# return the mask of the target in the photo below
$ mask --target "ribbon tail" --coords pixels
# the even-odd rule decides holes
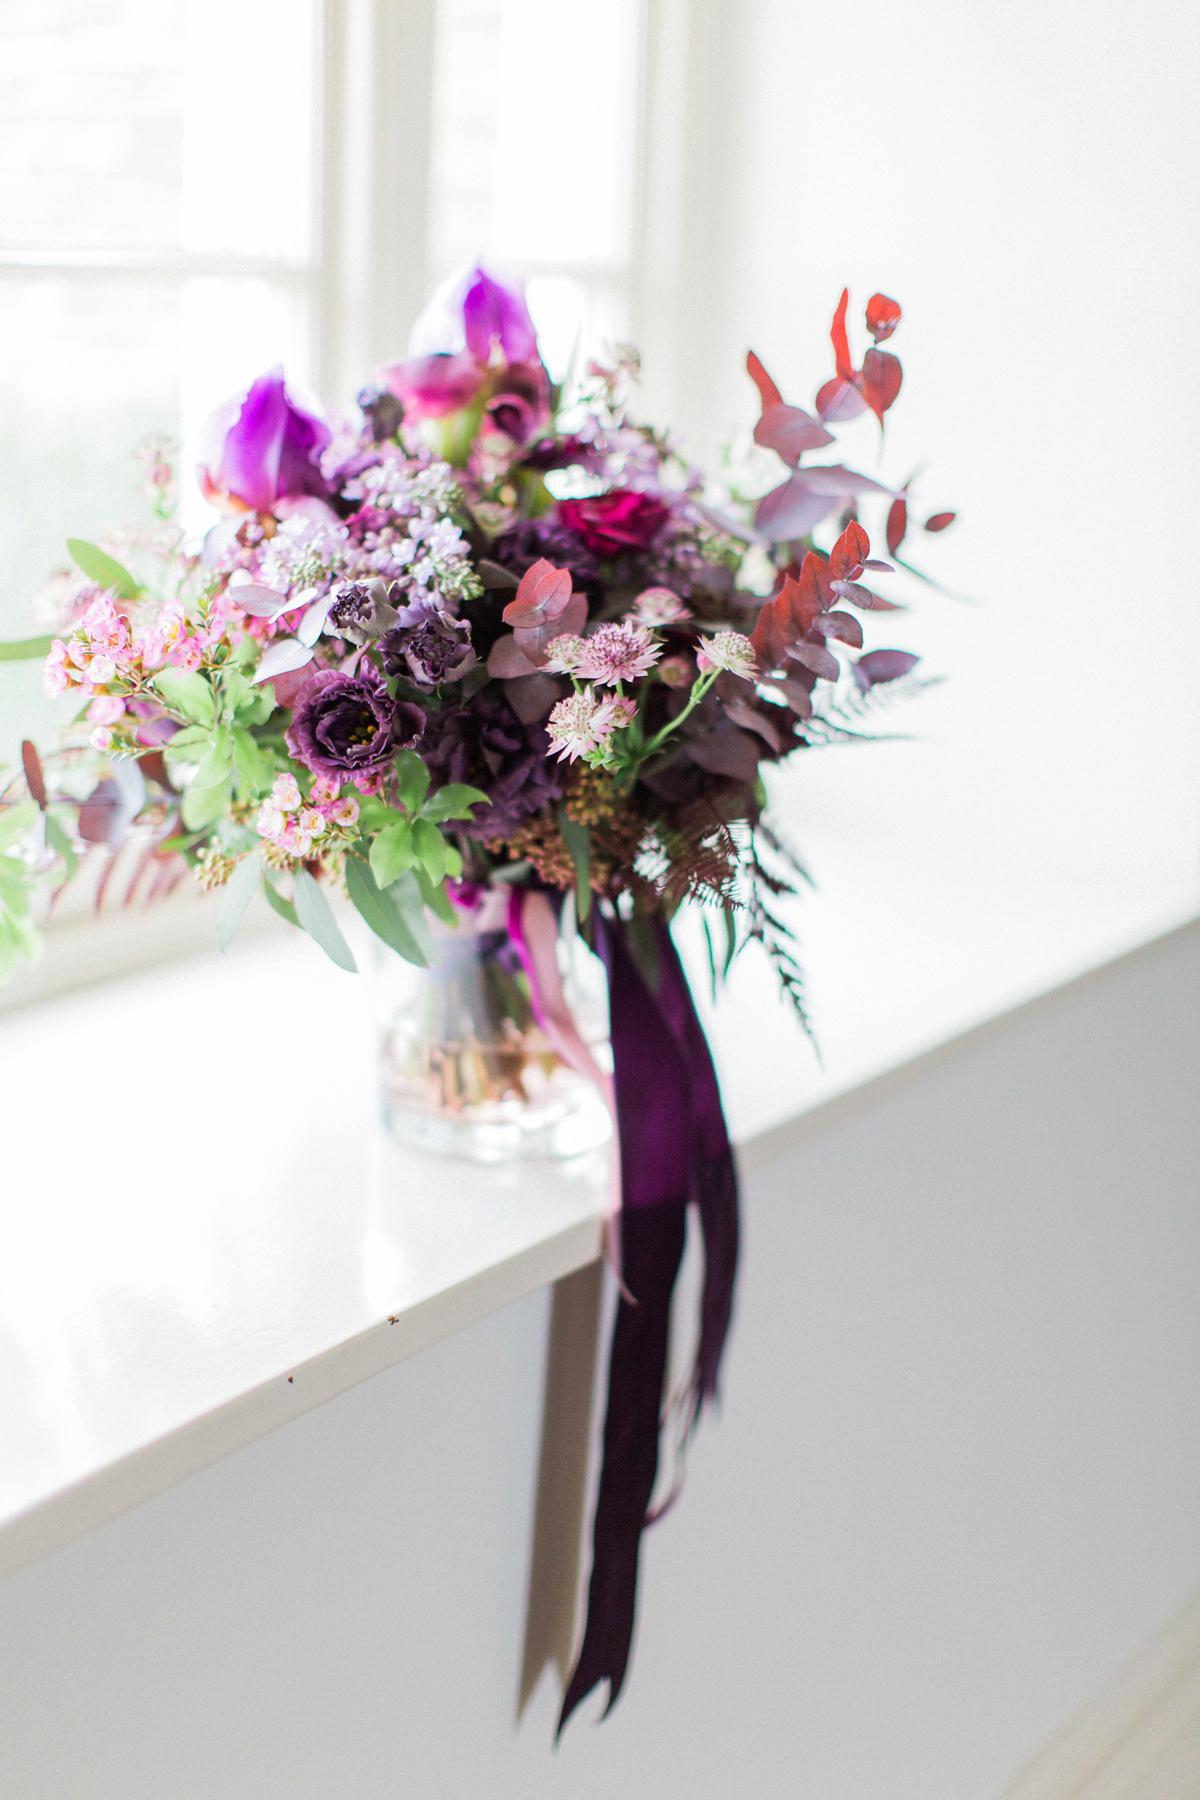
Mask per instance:
[[[593,1530],[593,1556],[584,1640],[563,1701],[557,1736],[585,1697],[602,1681],[610,1683],[605,1717],[620,1695],[627,1668],[634,1625],[639,1545],[657,1475],[660,1415],[668,1351],[671,1297],[685,1242],[685,1208],[672,1202],[624,1212],[621,1222],[624,1276],[637,1301],[619,1300],[610,1356],[608,1397],[603,1440],[603,1459]]]

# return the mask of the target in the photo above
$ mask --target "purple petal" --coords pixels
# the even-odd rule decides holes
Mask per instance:
[[[786,461],[794,465],[805,450],[823,447],[835,441],[833,435],[817,420],[801,409],[786,405],[768,407],[754,428],[754,441],[760,446],[774,450]]]
[[[507,287],[493,278],[477,264],[461,303],[466,348],[476,361],[485,364],[490,361],[493,346],[498,345],[506,363],[536,361],[538,355],[536,334],[525,301],[522,286]]]
[[[271,643],[264,652],[251,684],[255,685],[278,675],[304,667],[313,660],[314,650],[292,639],[279,639]]]
[[[314,460],[331,437],[322,419],[296,405],[289,397],[281,369],[276,368],[253,383],[243,398],[227,401],[212,415],[205,429],[205,454],[201,467],[201,483],[209,498],[228,497],[259,513],[271,510],[282,494],[325,493],[326,486]]]
[[[837,496],[823,495],[813,491],[800,476],[794,476],[766,495],[758,504],[755,515],[755,524],[770,542],[782,542],[806,536],[837,505]]]
[[[406,417],[413,422],[426,418],[436,419],[460,410],[474,400],[482,384],[483,373],[472,357],[464,354],[437,353],[413,358],[381,368],[377,377],[404,405]]]

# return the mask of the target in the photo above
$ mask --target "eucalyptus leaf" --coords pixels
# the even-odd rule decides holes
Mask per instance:
[[[416,819],[412,829],[412,840],[416,855],[433,882],[440,883],[445,877],[447,862],[447,843],[436,826],[423,817]]]
[[[0,810],[0,848],[10,845],[34,823],[38,816],[39,810],[35,801],[29,800]]]
[[[415,859],[411,825],[406,819],[381,831],[372,844],[369,857],[372,874],[380,888],[387,888],[405,871],[410,869]]]
[[[294,906],[280,894],[271,879],[267,877],[264,885],[267,901],[275,912],[294,927],[301,928],[299,917]]]
[[[266,649],[252,679],[252,685],[257,685],[281,674],[291,672],[307,665],[313,660],[313,650],[292,638],[274,640]]]
[[[152,677],[152,683],[171,708],[197,723],[211,727],[215,722],[215,703],[210,683],[196,671],[187,672],[173,668],[165,668]]]
[[[227,886],[224,902],[218,919],[216,933],[218,948],[224,953],[232,939],[250,901],[262,881],[261,852],[254,850],[245,856],[238,864]]]
[[[350,973],[358,973],[357,963],[335,919],[326,894],[308,871],[300,866],[295,874],[295,908],[302,926],[335,964]]]
[[[22,661],[40,659],[48,655],[54,641],[51,636],[41,636],[20,640],[0,642],[0,662],[11,661]]]
[[[109,555],[85,540],[67,539],[66,543],[68,551],[81,570],[92,580],[105,590],[115,590],[120,598],[130,600],[138,598],[143,591],[129,571]]]
[[[375,935],[403,958],[419,967],[428,967],[428,961],[395,898],[393,889],[380,890],[365,859],[352,855],[346,859],[345,876],[348,895],[358,912]]]
[[[231,784],[227,782],[219,787],[190,788],[184,795],[181,804],[181,815],[183,823],[188,830],[198,832],[215,823],[227,810],[231,797]]]
[[[262,795],[270,789],[275,777],[275,768],[273,760],[263,752],[249,731],[243,727],[235,726],[232,732],[232,747],[233,765],[238,778],[239,786],[254,796]]]

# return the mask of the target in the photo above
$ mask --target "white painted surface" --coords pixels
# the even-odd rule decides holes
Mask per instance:
[[[32,1800],[340,1800],[380,1790],[452,1800],[663,1795],[988,1800],[1200,1583],[1199,1108],[1200,933],[1194,927],[828,1109],[778,1136],[747,1180],[745,1262],[722,1410],[697,1441],[683,1504],[648,1537],[639,1639],[629,1692],[601,1731],[580,1722],[552,1753],[553,1694],[543,1686],[519,1734],[512,1729],[535,1468],[546,1299],[532,1294],[276,1431],[0,1586],[0,1792]]]

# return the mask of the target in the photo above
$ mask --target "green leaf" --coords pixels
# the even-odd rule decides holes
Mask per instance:
[[[33,660],[45,657],[49,652],[54,641],[51,635],[20,640],[0,642],[0,662]]]
[[[560,805],[557,814],[557,823],[575,868],[578,917],[581,922],[587,918],[591,908],[592,894],[590,883],[590,829],[568,818],[565,805]]]
[[[400,910],[410,930],[430,965],[437,960],[437,953],[427,920],[422,892],[415,868],[402,874],[387,892],[389,896]]]
[[[389,887],[401,873],[411,868],[415,858],[411,824],[405,819],[382,830],[372,843],[369,859],[372,873],[380,889]]]
[[[70,880],[76,872],[78,865],[78,857],[67,833],[58,820],[48,812],[46,818],[46,833],[47,841],[51,848],[63,858],[66,866],[66,879]]]
[[[273,760],[263,752],[249,731],[241,726],[235,726],[232,733],[233,745],[233,765],[237,775],[240,788],[255,796],[261,795],[269,790],[275,778],[275,768]]]
[[[248,679],[235,667],[230,666],[225,669],[223,679],[226,696],[238,723],[246,726],[264,724],[274,709],[274,694],[266,688],[252,686]]]
[[[264,883],[267,901],[275,912],[293,926],[301,929],[299,917],[294,906],[279,893],[269,876]]]
[[[295,874],[295,908],[302,926],[335,964],[350,973],[358,973],[356,961],[335,919],[326,894],[308,871],[300,866]]]
[[[197,788],[193,787],[186,792],[181,803],[181,815],[183,823],[188,830],[199,832],[215,823],[226,811],[232,797],[231,784],[227,782],[221,786]]]
[[[67,549],[77,564],[88,577],[106,590],[115,590],[120,598],[130,600],[138,598],[143,591],[128,570],[96,546],[84,540],[66,539]]]
[[[227,886],[224,902],[217,923],[216,936],[218,947],[222,953],[226,951],[250,901],[262,881],[261,852],[255,850],[246,855],[238,864]]]
[[[456,879],[462,877],[463,867],[463,857],[457,848],[451,845],[446,846],[446,875]]]
[[[430,772],[422,759],[415,751],[405,750],[396,757],[397,790],[399,799],[410,815],[420,810],[429,786]]]
[[[186,717],[211,728],[215,722],[215,703],[210,683],[198,672],[168,668],[159,671],[151,680],[171,708]]]
[[[412,828],[413,845],[418,859],[424,866],[432,881],[439,883],[444,879],[447,865],[447,844],[437,826],[422,817],[417,819]]]
[[[445,924],[452,929],[458,929],[459,917],[443,883],[436,884],[432,882],[424,869],[417,866],[415,873],[424,904]]]
[[[36,803],[31,800],[0,809],[0,849],[15,842],[37,819],[39,810]]]
[[[396,898],[394,889],[380,890],[365,860],[353,855],[346,858],[345,875],[348,894],[357,911],[377,937],[406,960],[420,967],[428,967],[428,962]]]
[[[220,786],[230,779],[233,765],[233,742],[229,729],[222,727],[216,733],[212,740],[209,750],[201,760],[190,784],[192,791]]]
[[[422,809],[422,817],[434,823],[450,820],[470,819],[474,805],[487,804],[488,796],[476,788],[463,784],[447,784],[430,797]]]
[[[166,758],[178,757],[184,760],[193,760],[182,755],[186,750],[202,745],[208,747],[212,738],[211,726],[191,725],[182,728],[171,737],[163,746]]]

